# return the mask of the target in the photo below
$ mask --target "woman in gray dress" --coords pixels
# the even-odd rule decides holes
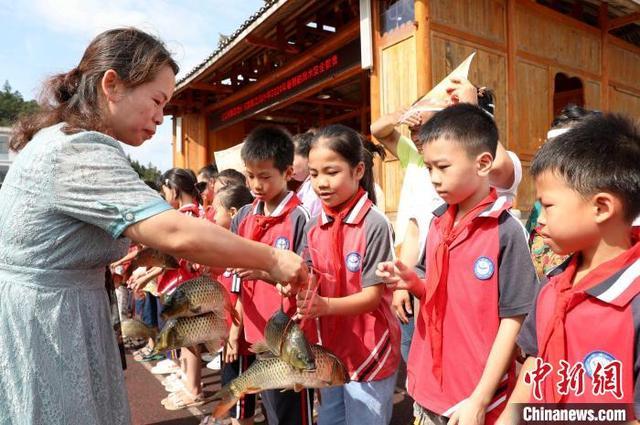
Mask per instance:
[[[104,285],[104,267],[126,254],[130,239],[192,261],[216,267],[254,268],[269,271],[277,280],[295,285],[307,279],[302,259],[295,254],[236,237],[218,226],[179,214],[136,176],[119,142],[136,147],[151,137],[163,119],[163,108],[173,94],[178,67],[161,41],[132,27],[103,32],[91,42],[77,68],[52,78],[45,84],[45,100],[41,113],[21,120],[16,127],[11,147],[19,152],[0,191],[0,424],[126,424],[130,422],[128,403]]]

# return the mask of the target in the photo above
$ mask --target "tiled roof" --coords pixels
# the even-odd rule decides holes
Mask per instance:
[[[273,6],[279,0],[265,0],[265,4],[242,24],[237,30],[225,39],[220,42],[215,50],[204,60],[198,65],[179,80],[178,85],[199,71],[204,67],[217,55],[229,45],[247,28],[257,20]]]

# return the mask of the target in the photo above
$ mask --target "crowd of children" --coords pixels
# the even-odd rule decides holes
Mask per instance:
[[[297,253],[306,259],[312,276],[310,283],[287,291],[265,271],[242,269],[213,270],[180,260],[180,269],[126,271],[126,261],[119,262],[113,272],[121,277],[130,274],[129,287],[138,294],[147,286],[137,310],[149,326],[161,325],[159,295],[168,293],[197,273],[208,273],[226,285],[241,321],[229,324],[229,338],[222,350],[222,383],[228,383],[256,361],[248,346],[263,340],[266,321],[279,309],[298,320],[309,342],[323,345],[342,360],[352,380],[345,385],[316,391],[264,391],[259,395],[269,424],[389,424],[393,409],[392,399],[402,356],[407,364],[407,392],[414,401],[414,425],[518,423],[524,403],[620,403],[629,407],[627,421],[640,417],[639,353],[640,341],[640,246],[633,222],[640,213],[640,127],[627,117],[569,107],[554,123],[546,141],[530,166],[538,201],[526,229],[510,207],[523,173],[518,157],[503,148],[493,116],[492,92],[459,80],[450,82],[451,105],[439,112],[419,114],[399,123],[403,110],[380,118],[372,124],[372,135],[402,162],[408,187],[395,229],[377,206],[372,157],[382,149],[343,124],[323,127],[292,137],[285,129],[272,126],[258,127],[245,138],[241,153],[246,170],[217,170],[210,165],[195,173],[174,168],[163,175],[158,188],[171,205],[183,213],[207,219],[243,237]],[[180,367],[170,358],[157,365],[162,372],[176,372],[165,381],[173,394],[162,401],[166,408],[175,409],[202,404],[199,347],[184,347],[180,354]],[[233,424],[252,424],[257,399],[249,394],[231,412]],[[150,344],[135,354],[138,361],[156,360]],[[394,238],[403,241],[399,259],[395,258]],[[408,124],[412,138],[401,136],[398,127]],[[319,399],[314,420],[313,398]]]

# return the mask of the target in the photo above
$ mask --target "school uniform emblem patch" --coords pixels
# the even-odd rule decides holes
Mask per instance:
[[[285,237],[282,237],[282,236],[277,238],[274,244],[275,248],[284,250],[288,250],[290,248],[290,244],[289,240]]]
[[[346,265],[348,270],[354,273],[360,271],[361,263],[361,255],[357,252],[350,252],[346,257]]]
[[[477,278],[481,280],[488,280],[494,274],[495,268],[494,264],[490,258],[482,256],[475,261],[474,266],[474,273]]]
[[[597,350],[592,352],[588,353],[583,362],[585,369],[589,377],[593,377],[594,372],[599,362],[603,368],[616,359],[610,354],[606,352]]]

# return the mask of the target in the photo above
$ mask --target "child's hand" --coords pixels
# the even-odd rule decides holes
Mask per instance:
[[[235,272],[238,276],[239,277],[244,280],[255,280],[262,279],[266,273],[262,272],[261,270],[249,269],[238,268],[234,270],[236,271]]]
[[[422,124],[422,117],[421,112],[416,112],[404,119],[400,124],[404,124],[408,126],[410,129],[420,127]]]
[[[393,261],[386,261],[378,264],[376,271],[376,275],[381,278],[382,278],[384,283],[390,288],[395,289],[395,285],[396,285],[400,282],[400,278],[396,274],[396,269]]]
[[[139,297],[144,296],[143,291],[149,281],[146,277],[146,276],[143,275],[138,277],[128,284],[128,286],[132,291],[135,295]]]
[[[472,398],[465,400],[459,409],[453,414],[448,422],[448,425],[484,425],[485,419],[486,407]]]
[[[409,268],[401,260],[397,260],[393,262],[385,262],[379,263],[376,271],[376,275],[381,278],[382,278],[389,288],[396,290],[407,290],[415,294],[417,289],[422,286],[422,282],[413,269]]]
[[[409,108],[408,107],[404,107],[397,110],[389,115],[389,119],[391,120],[393,125],[396,126],[402,124],[401,119],[403,115],[407,112]]]
[[[396,315],[402,323],[406,324],[409,323],[410,317],[407,316],[407,314],[412,314],[412,310],[411,299],[408,290],[395,290],[393,293],[391,306]]]
[[[296,294],[294,294],[292,286],[288,284],[285,284],[278,282],[275,285],[278,292],[279,292],[282,297],[289,297]]]
[[[234,338],[230,336],[225,345],[224,352],[224,356],[223,358],[225,363],[231,363],[237,360],[238,356],[238,338],[236,337]]]
[[[329,306],[329,298],[318,296],[315,290],[311,289],[305,289],[298,292],[296,300],[297,302],[297,311],[294,317],[295,320],[303,320],[309,318],[314,318],[327,315]]]

